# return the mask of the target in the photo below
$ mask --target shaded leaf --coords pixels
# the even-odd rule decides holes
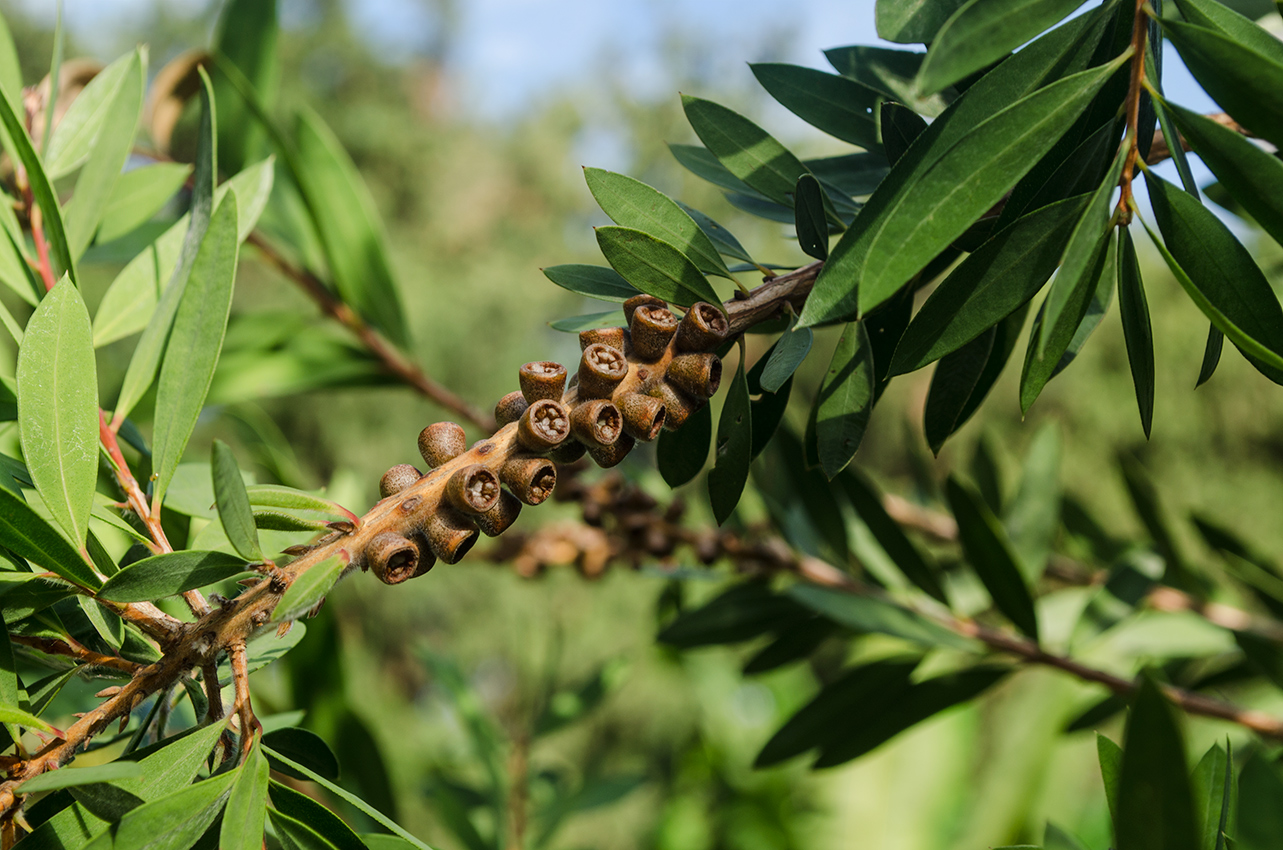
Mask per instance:
[[[83,587],[96,588],[102,583],[78,552],[50,525],[18,496],[7,489],[0,487],[0,544],[26,560]],[[6,610],[6,623],[9,614]]]
[[[687,213],[697,225],[709,238],[719,253],[751,264],[754,262],[746,250],[731,233],[707,215],[679,201],[675,201],[679,207]]]
[[[780,63],[758,63],[749,65],[755,77],[773,98],[808,123],[836,138],[867,149],[878,147],[877,121],[873,111],[880,98],[879,93],[851,79],[800,66]]]
[[[246,559],[214,551],[183,550],[144,558],[125,567],[107,580],[97,594],[102,599],[117,602],[134,602],[149,601],[180,593],[232,577],[247,570]]]
[[[669,143],[669,150],[682,166],[701,178],[731,192],[753,197],[765,201],[769,199],[735,175],[707,148],[696,145]]]
[[[790,326],[774,345],[766,360],[760,379],[760,387],[764,392],[775,393],[787,382],[809,353],[813,340],[813,333],[810,328],[796,328],[796,316],[790,319]]]
[[[293,581],[273,611],[273,620],[278,622],[298,619],[322,601],[339,577],[349,560],[345,552],[340,552],[312,565]]]
[[[918,93],[916,78],[925,54],[920,52],[867,45],[853,45],[824,50],[825,57],[839,73],[881,93],[887,98],[905,104],[917,113],[930,116],[938,116],[955,96],[953,91],[924,96]]]
[[[1232,748],[1228,750],[1218,744],[1212,745],[1195,767],[1192,777],[1192,783],[1200,828],[1200,850],[1223,850],[1226,831],[1236,822],[1237,806],[1237,783],[1234,773]]]
[[[883,506],[880,494],[860,471],[849,466],[837,479],[856,512],[864,522],[884,551],[911,582],[929,595],[947,605],[948,601],[934,571],[922,553],[896,521],[892,519]]]
[[[769,632],[777,632],[809,619],[808,610],[786,595],[774,593],[766,582],[750,581],[735,585],[700,608],[684,612],[662,630],[657,638],[660,642],[682,649],[747,641]]]
[[[65,277],[47,294],[27,324],[17,363],[17,397],[19,431],[28,470],[51,515],[79,546],[85,541],[98,471],[98,414],[96,370],[88,312],[77,288]]]
[[[1143,675],[1128,720],[1119,772],[1115,832],[1118,850],[1141,850],[1145,848],[1168,850],[1198,850],[1199,841],[1194,804],[1185,757],[1184,742],[1175,712],[1152,679]]]
[[[234,549],[248,561],[260,561],[263,556],[256,530],[255,517],[238,464],[231,449],[226,443],[216,439],[213,443],[211,455],[211,474],[219,518],[229,541]]]
[[[1143,286],[1140,268],[1130,231],[1124,231],[1121,237],[1122,245],[1118,255],[1118,292],[1120,311],[1128,355],[1142,426],[1146,439],[1150,436],[1154,399],[1154,361],[1153,336],[1148,306]]]
[[[825,216],[823,191],[815,177],[810,174],[804,174],[798,178],[795,190],[795,228],[800,248],[808,255],[820,260],[826,259],[828,255],[828,229]]]
[[[1009,541],[997,519],[979,497],[951,475],[946,484],[946,495],[959,527],[959,537],[967,560],[981,580],[999,610],[1009,618],[1021,631],[1034,640],[1038,641],[1038,623],[1031,595],[1018,566]]]
[[[720,525],[729,517],[738,503],[748,476],[752,447],[751,406],[742,357],[728,390],[719,419],[715,447],[715,462],[707,477],[710,500],[716,521]]]
[[[566,264],[541,269],[545,276],[554,283],[570,291],[600,300],[622,302],[641,292],[611,268],[580,264]]]
[[[344,850],[366,850],[364,843],[344,821],[323,805],[305,794],[274,780],[271,784],[271,799],[276,812],[287,816],[299,824],[305,824],[316,835],[322,838],[329,846]],[[309,846],[303,836],[287,835],[287,839],[294,838],[296,843],[303,847]],[[273,825],[279,830],[281,825],[274,820]]]
[[[957,10],[965,4],[966,0],[877,0],[875,7],[875,21],[878,36],[889,41],[901,43],[927,43],[933,41],[944,24]]]
[[[1270,850],[1278,846],[1279,836],[1283,834],[1283,810],[1276,803],[1283,795],[1283,780],[1280,776],[1277,764],[1272,762],[1265,753],[1258,751],[1242,768],[1239,778],[1239,800],[1237,823],[1232,831],[1235,847],[1241,847],[1247,850]]]
[[[892,166],[901,159],[911,145],[927,128],[927,122],[911,109],[895,102],[882,102],[880,107],[881,125],[881,134],[888,164]]]
[[[89,783],[106,782],[135,778],[141,775],[142,769],[137,762],[116,761],[108,763],[87,767],[67,768],[42,774],[22,783],[21,793],[40,793]]]
[[[1035,433],[1026,455],[1021,482],[1004,518],[1004,524],[1023,576],[1030,582],[1036,581],[1044,573],[1060,523],[1062,488],[1060,480],[1062,442],[1057,422],[1048,422]]]
[[[124,816],[112,831],[112,846],[124,848],[146,848],[150,850],[186,850],[194,845],[223,809],[232,786],[238,775],[237,770],[195,784],[160,799],[141,805]]]
[[[624,316],[621,310],[614,310],[605,312],[569,317],[549,322],[549,327],[562,332],[575,333],[585,330],[607,327],[617,327],[625,325]]]
[[[702,469],[708,457],[712,436],[711,405],[704,405],[687,418],[681,429],[675,431],[665,430],[661,432],[657,444],[656,461],[659,472],[668,486],[674,488],[684,485],[694,479]]]
[[[688,306],[697,301],[704,301],[720,307],[720,300],[698,267],[675,247],[645,232],[627,227],[607,226],[594,229],[598,244],[608,262],[625,279],[639,290],[680,306]]]
[[[319,774],[331,781],[339,781],[339,762],[323,739],[311,731],[302,728],[290,727],[272,731],[265,734],[262,740],[267,758],[273,769],[297,779],[306,780],[308,776],[280,760],[279,756],[283,756],[315,773]]]
[[[0,723],[7,724],[12,724],[45,732],[51,732],[53,727],[33,715],[14,706],[0,704]]]
[[[253,88],[260,101],[268,106],[272,104],[279,77],[277,6],[276,0],[233,0],[225,5],[219,19],[215,50],[220,56],[213,76],[214,90],[221,114],[218,138],[220,156],[229,171],[239,171],[262,143],[262,130],[254,120],[252,111],[237,95],[235,87],[220,69],[222,62],[231,63]]]
[[[819,459],[825,475],[832,479],[849,464],[859,447],[871,413],[874,397],[874,368],[871,346],[863,323],[857,322],[846,325],[821,383],[815,406],[817,411],[816,428]]]
[[[799,583],[789,588],[788,596],[837,624],[860,633],[886,634],[930,647],[947,647],[966,651],[976,649],[973,642],[918,614],[893,602],[870,595],[862,595],[803,583]]]

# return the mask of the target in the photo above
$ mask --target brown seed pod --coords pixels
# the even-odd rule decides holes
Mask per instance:
[[[664,403],[658,398],[634,392],[624,393],[619,402],[623,414],[625,431],[629,436],[647,443],[657,438],[664,425],[666,414]]]
[[[500,496],[495,505],[487,512],[476,517],[475,519],[482,533],[490,537],[498,536],[508,529],[517,519],[522,507],[521,501],[509,492],[502,490]]]
[[[613,446],[601,448],[589,448],[588,453],[595,463],[604,468],[610,468],[620,463],[635,445],[636,441],[631,435],[624,434]]]
[[[622,350],[601,344],[594,344],[583,350],[578,375],[579,380],[578,391],[580,399],[609,398],[614,389],[628,373],[629,364]]]
[[[694,412],[704,405],[704,401],[691,398],[665,381],[662,376],[655,376],[644,383],[641,389],[643,394],[657,398],[663,403],[665,410],[665,418],[663,427],[671,431],[679,429]]]
[[[570,430],[569,415],[566,409],[560,402],[549,399],[541,399],[530,405],[518,422],[517,440],[526,449],[536,452],[546,452],[561,443],[569,436]]]
[[[665,307],[658,307],[651,305],[640,305],[634,310],[630,323],[630,336],[633,352],[643,360],[655,360],[662,356],[678,327],[678,319]]]
[[[466,451],[466,436],[462,427],[452,422],[437,422],[426,427],[419,436],[418,445],[421,454],[427,464],[434,468],[443,464]]]
[[[726,315],[717,307],[706,302],[698,302],[691,306],[678,326],[676,347],[679,351],[690,352],[711,351],[721,345],[730,330]]]
[[[567,374],[565,367],[553,361],[537,361],[524,364],[519,371],[519,385],[523,396],[527,402],[532,403],[541,399],[560,401],[565,389]]]
[[[477,525],[468,517],[444,505],[429,516],[423,533],[432,552],[445,564],[456,564],[472,547],[480,536]]]
[[[521,391],[514,391],[502,397],[495,407],[494,416],[498,427],[502,427],[512,422],[518,421],[529,405]]]
[[[667,371],[667,379],[676,387],[694,397],[706,399],[715,394],[720,384],[722,365],[720,358],[712,353],[690,353],[679,355],[673,358]]]
[[[416,544],[404,537],[393,532],[383,532],[375,537],[368,546],[366,555],[370,569],[381,582],[390,585],[399,584],[419,574],[420,550]]]
[[[586,454],[586,445],[574,439],[568,439],[555,449],[548,453],[548,457],[557,464],[571,464],[581,459]]]
[[[661,299],[655,296],[644,294],[640,294],[627,299],[623,304],[623,309],[626,323],[631,326],[634,312],[638,307],[645,306],[651,306],[661,308],[667,308],[667,304]]]
[[[382,498],[386,498],[402,491],[413,485],[421,477],[421,473],[413,466],[408,464],[399,464],[389,469],[380,479],[379,490]]]
[[[619,437],[623,430],[623,419],[620,409],[608,400],[596,399],[578,404],[571,413],[571,428],[573,436],[583,444],[601,447],[612,445]]]
[[[500,477],[504,484],[508,486],[520,501],[532,506],[540,504],[553,494],[557,478],[556,467],[550,460],[541,457],[515,456],[506,461],[500,471]]]
[[[606,328],[593,329],[580,332],[579,339],[581,351],[593,344],[601,344],[621,350],[624,348],[625,333],[623,327],[610,327]]]
[[[467,514],[482,514],[492,509],[499,498],[500,490],[499,481],[496,475],[486,467],[480,464],[471,464],[460,469],[453,474],[445,486],[445,498],[455,507]]]

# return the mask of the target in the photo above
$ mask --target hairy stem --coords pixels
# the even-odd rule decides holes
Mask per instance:
[[[1132,52],[1129,87],[1124,107],[1127,125],[1125,160],[1120,181],[1121,190],[1116,216],[1121,227],[1131,223],[1134,203],[1132,185],[1137,160],[1139,156],[1139,106],[1145,79],[1145,60],[1149,23],[1146,11],[1146,0],[1136,0],[1135,5],[1131,46]]]

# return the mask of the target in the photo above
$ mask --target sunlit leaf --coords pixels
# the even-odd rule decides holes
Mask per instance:
[[[916,78],[925,54],[920,52],[867,45],[853,45],[825,50],[825,57],[839,73],[881,93],[888,99],[896,101],[923,115],[938,116],[956,95],[952,91],[926,96],[918,94]]]
[[[684,210],[709,238],[719,253],[751,264],[753,260],[747,251],[737,239],[727,230],[711,218],[698,210],[688,206],[680,201],[676,201],[679,207]]]
[[[215,49],[221,60],[233,64],[251,85],[263,104],[272,106],[280,72],[277,44],[279,34],[276,0],[233,0],[224,5],[219,21]],[[235,88],[217,65],[213,76],[214,90],[221,113],[218,136],[219,154],[225,168],[230,171],[239,171],[262,143],[262,130],[253,119],[252,112],[237,94]]]
[[[149,220],[171,200],[181,188],[192,171],[191,167],[183,163],[160,162],[126,171],[119,176],[107,201],[96,236],[97,243],[105,243],[130,233]]]
[[[149,850],[186,850],[194,845],[198,839],[214,821],[224,806],[238,775],[238,769],[208,779],[137,807],[124,816],[112,830],[113,846],[124,848],[145,847]]]
[[[1200,850],[1224,850],[1226,832],[1236,824],[1238,804],[1238,785],[1234,770],[1232,746],[1227,740],[1227,749],[1215,743],[1204,755],[1195,768],[1191,778],[1200,828]]]
[[[270,770],[268,762],[262,752],[261,742],[256,741],[243,763],[236,781],[232,788],[220,828],[219,845],[223,850],[262,850]]]
[[[1107,803],[1112,819],[1116,824],[1118,817],[1118,784],[1122,761],[1122,749],[1111,739],[1097,732],[1095,737],[1099,765]]]
[[[297,619],[321,602],[336,582],[349,560],[345,553],[333,555],[317,563],[313,564],[293,581],[273,611],[273,620],[279,622]]]
[[[637,229],[617,226],[595,228],[597,242],[608,262],[620,275],[639,290],[681,306],[688,306],[697,301],[704,301],[720,307],[720,300],[698,267],[674,246],[652,235]]]
[[[800,66],[780,63],[757,63],[749,66],[759,82],[773,98],[805,121],[834,137],[866,149],[878,147],[879,142],[876,117],[873,111],[880,98],[878,92],[851,79]]]
[[[111,782],[139,777],[143,769],[137,762],[116,761],[110,763],[85,767],[72,767],[42,774],[23,783],[21,789],[22,793],[40,793],[84,784],[102,782]]]
[[[877,0],[875,11],[876,30],[879,37],[893,42],[904,43],[925,43],[933,41],[946,21],[960,7],[964,5],[965,0]]]
[[[253,511],[239,467],[231,448],[221,440],[214,440],[211,457],[212,477],[219,518],[233,548],[248,561],[260,561],[263,556],[258,539]]]
[[[136,602],[154,600],[217,582],[246,571],[247,567],[245,559],[214,551],[182,550],[141,559],[123,568],[104,583],[98,594],[100,598],[117,602]]]
[[[796,180],[808,170],[791,152],[752,121],[721,105],[704,99],[683,95],[683,108],[694,130],[709,151],[736,177],[772,201],[790,208]]]
[[[870,595],[856,594],[800,582],[789,589],[788,596],[841,626],[862,633],[886,634],[930,647],[949,647],[963,651],[976,648],[973,642],[918,614],[893,602]]]

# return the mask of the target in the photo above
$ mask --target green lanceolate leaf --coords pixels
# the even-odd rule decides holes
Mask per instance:
[[[795,155],[753,122],[729,109],[711,101],[683,95],[683,107],[692,127],[706,147],[734,176],[773,202],[792,208],[792,195],[797,179],[808,170]]]
[[[705,301],[720,307],[720,300],[698,267],[676,247],[646,232],[632,228],[613,226],[595,228],[598,245],[607,260],[620,275],[639,290],[682,306],[688,306],[697,301]]]
[[[1023,632],[1036,641],[1038,637],[1038,624],[1031,595],[1019,568],[1007,536],[997,519],[979,497],[951,475],[946,485],[946,495],[959,526],[959,536],[967,559],[989,592],[996,606]]]
[[[382,223],[368,189],[346,151],[331,130],[314,112],[306,111],[299,114],[297,146],[298,168],[295,174],[318,232],[339,295],[363,318],[397,344],[403,347],[409,342],[404,313],[387,253]]]
[[[1143,676],[1128,718],[1119,775],[1115,836],[1119,850],[1197,850],[1199,843],[1194,804],[1185,757],[1185,747],[1175,711],[1150,677]]]
[[[1045,352],[1040,355],[1038,348],[1044,333],[1041,329],[1046,317],[1041,309],[1031,329],[1020,386],[1020,400],[1022,412],[1027,412],[1049,380],[1071,362],[1099,322],[1112,299],[1116,269],[1114,255],[1116,239],[1110,231],[1100,235],[1087,273],[1081,277],[1076,289],[1070,294],[1056,325],[1050,329]]]
[[[1191,196],[1159,178],[1146,174],[1155,216],[1164,239],[1155,242],[1177,278],[1191,298],[1216,326],[1247,354],[1260,360],[1275,369],[1283,368],[1283,309],[1265,277],[1249,253],[1217,217]]]
[[[1172,149],[1172,158],[1184,189],[1195,197],[1199,198],[1199,191],[1189,166],[1184,144],[1176,144]],[[1159,99],[1153,101],[1162,134],[1164,139],[1181,139],[1172,116],[1173,105]]]
[[[1185,20],[1189,23],[1219,32],[1232,40],[1247,46],[1283,63],[1283,46],[1273,34],[1232,8],[1214,0],[1177,0],[1176,4]]]
[[[887,98],[904,104],[917,113],[930,116],[938,116],[955,96],[953,92],[922,96],[917,91],[916,78],[925,54],[919,52],[866,45],[854,45],[829,49],[824,52],[827,60],[841,74],[879,92]]]
[[[1167,105],[1182,136],[1217,177],[1222,184],[1264,230],[1283,245],[1283,162],[1250,142],[1240,134],[1212,120],[1174,105]]]
[[[711,406],[705,405],[688,417],[682,428],[676,431],[663,430],[659,436],[657,446],[657,466],[666,484],[674,489],[691,481],[702,469],[708,457],[712,436],[712,425]]]
[[[779,63],[750,64],[753,74],[772,97],[792,112],[819,129],[839,139],[867,149],[878,147],[878,135],[874,110],[880,98],[879,93],[853,80],[805,67]]]
[[[334,502],[303,491],[279,485],[254,484],[246,487],[249,502],[252,506],[315,511],[350,520],[357,519],[351,512]]]
[[[280,73],[277,44],[279,32],[276,0],[233,0],[224,6],[219,22],[215,49],[221,63],[225,61],[233,65],[253,88],[260,102],[271,107]],[[251,109],[243,101],[223,71],[217,69],[213,77],[215,95],[223,114],[220,122],[218,142],[225,168],[231,171],[240,170],[262,141],[262,129],[254,120]]]
[[[368,850],[356,833],[340,818],[323,805],[305,794],[273,780],[271,784],[271,800],[276,812],[293,819],[295,823],[307,825],[314,835],[324,839],[326,846],[344,850]],[[304,847],[303,841],[309,840],[312,836],[300,837],[299,844]],[[274,827],[281,830],[281,824],[274,823]]]
[[[946,604],[948,600],[933,570],[929,565],[924,555],[906,534],[900,524],[894,521],[883,506],[882,499],[872,483],[857,469],[848,467],[837,479],[855,511],[864,522],[878,543],[899,569],[911,582],[929,595]]]
[[[208,585],[247,571],[246,559],[215,551],[184,550],[141,559],[120,570],[105,583],[97,595],[102,599],[118,602],[150,601]]]
[[[1283,793],[1283,780],[1275,763],[1263,752],[1258,751],[1244,765],[1239,778],[1241,801],[1239,806],[1237,822],[1231,830],[1234,841],[1233,847],[1258,848],[1274,848],[1283,827],[1283,812],[1274,803]]]
[[[564,289],[596,299],[621,303],[641,292],[611,268],[581,264],[566,264],[540,269],[547,278]]]
[[[1010,52],[1063,19],[1081,4],[1081,0],[970,0],[957,9],[942,25],[933,39],[917,78],[918,90],[924,94],[934,93],[1003,58]]]
[[[1122,749],[1111,739],[1097,732],[1096,737],[1097,754],[1108,807],[1111,815],[1111,819],[1114,823],[1118,823],[1118,784],[1122,761]]]
[[[1076,306],[1075,294],[1080,293],[1084,280],[1092,274],[1097,248],[1108,228],[1112,195],[1120,177],[1125,157],[1119,154],[1099,187],[1092,196],[1084,213],[1072,230],[1059,271],[1049,291],[1042,309],[1042,322],[1038,345],[1039,356],[1045,358],[1053,332],[1060,325],[1062,314]]]
[[[822,261],[828,257],[828,229],[825,215],[823,191],[817,179],[812,174],[804,174],[798,179],[795,191],[795,226],[799,247],[808,255]]]
[[[1227,830],[1233,828],[1237,819],[1237,783],[1233,763],[1232,744],[1229,750],[1218,744],[1213,745],[1204,755],[1195,768],[1191,778],[1200,829],[1199,850],[1223,850]]]
[[[767,583],[760,581],[748,581],[733,586],[701,607],[685,611],[659,633],[657,640],[667,645],[684,649],[714,645],[739,643],[788,628],[807,620],[812,616],[806,608],[787,596],[773,592]]]
[[[1213,99],[1245,128],[1277,145],[1283,144],[1283,57],[1273,50],[1265,53],[1260,45],[1248,45],[1222,32],[1187,23],[1164,20],[1162,24],[1164,34],[1178,50],[1188,69]]]
[[[65,210],[65,225],[70,254],[75,259],[80,259],[102,221],[109,200],[131,150],[142,110],[146,73],[146,50],[141,48],[135,50],[120,81],[111,94],[105,118],[77,180],[72,198]]]
[[[891,601],[870,595],[854,594],[800,582],[788,590],[789,597],[837,624],[860,633],[886,634],[930,647],[942,646],[962,650],[975,650],[975,643],[918,614]]]
[[[1143,429],[1147,439],[1150,434],[1153,411],[1155,370],[1152,327],[1139,264],[1130,232],[1126,229],[1121,236],[1122,244],[1118,256],[1118,298],[1126,346]]]
[[[161,294],[144,330],[128,366],[113,416],[113,423],[121,423],[154,381],[194,264],[205,238],[214,208],[214,189],[217,177],[216,142],[216,114],[210,84],[207,76],[202,69],[200,94],[202,107],[198,136],[189,223],[182,241],[176,268]]]
[[[274,832],[280,839],[280,843],[285,850],[341,850],[337,846],[324,837],[311,826],[298,819],[285,814],[273,808],[268,808],[267,813]]]
[[[911,109],[895,102],[887,101],[880,105],[881,127],[881,135],[888,164],[893,166],[902,158],[912,144],[927,128],[927,122]]]
[[[95,588],[102,583],[75,548],[17,495],[0,486],[0,544],[32,563],[84,587]]]
[[[707,477],[710,500],[716,521],[720,525],[729,517],[738,503],[748,476],[752,447],[751,406],[744,366],[742,359],[727,392],[719,420],[715,445],[715,462]]]
[[[643,231],[671,245],[691,260],[702,273],[733,279],[712,241],[689,214],[669,197],[642,182],[621,174],[594,168],[584,168],[585,178],[591,192],[604,212],[618,225]]]
[[[309,730],[296,727],[288,727],[268,732],[262,740],[273,768],[301,780],[308,779],[306,775],[279,761],[278,757],[282,755],[331,781],[338,781],[340,774],[340,766],[337,758],[322,738]]]
[[[321,602],[336,582],[349,561],[345,552],[331,556],[311,566],[293,581],[273,611],[273,620],[279,622],[289,621],[299,618]]]
[[[221,350],[230,308],[238,255],[236,202],[234,194],[228,194],[214,212],[191,268],[190,274],[174,315],[172,332],[159,370],[153,444],[155,475],[153,498],[159,504],[181,458],[204,403]]]
[[[731,192],[753,197],[765,202],[770,201],[767,197],[730,172],[711,151],[704,147],[696,145],[669,143],[669,148],[675,159],[684,167],[700,178]]]
[[[127,813],[113,829],[113,846],[125,848],[146,848],[150,850],[185,850],[193,846],[214,821],[225,805],[232,787],[239,775],[239,769],[197,783],[138,807]]]
[[[933,41],[947,20],[964,4],[967,0],[877,0],[875,11],[876,30],[879,37],[897,43],[927,43]]]
[[[1224,341],[1224,335],[1214,324],[1209,326],[1209,331],[1205,346],[1204,355],[1200,367],[1200,372],[1195,385],[1196,387],[1200,386],[1212,377],[1219,363]]]
[[[810,328],[797,328],[795,316],[790,322],[790,326],[773,347],[763,369],[760,380],[762,390],[769,393],[775,393],[787,382],[805,359],[811,348],[813,340],[813,333]]]
[[[270,771],[268,762],[263,754],[261,741],[256,741],[240,770],[239,776],[232,788],[220,828],[219,845],[222,850],[261,850],[263,844]]]
[[[20,687],[14,655],[9,633],[5,627],[2,619],[0,619],[0,704],[15,706],[20,704]]]
[[[219,518],[229,541],[234,549],[248,561],[258,561],[263,557],[257,534],[252,507],[234,455],[230,447],[220,440],[214,440],[211,457],[211,472]]]
[[[77,288],[66,277],[48,293],[27,324],[17,363],[17,413],[22,446],[30,476],[54,518],[78,545],[85,541],[97,478],[99,421],[96,370],[88,312]]]
[[[860,445],[871,413],[874,397],[874,368],[871,346],[863,323],[855,322],[846,326],[831,359],[816,400],[816,431],[820,463],[826,476],[831,480],[850,463]]]
[[[908,326],[896,350],[889,369],[892,375],[914,371],[964,346],[1001,321],[1036,294],[1059,264],[1072,222],[1080,218],[1087,204],[1087,196],[1081,195],[1043,207],[1020,218],[993,236],[949,274],[930,296]]]
[[[119,176],[106,203],[95,238],[98,243],[105,243],[130,233],[148,221],[168,203],[182,187],[192,170],[188,164],[160,162],[126,171]]]
[[[52,727],[47,723],[31,714],[14,706],[0,704],[0,724],[11,724],[46,732],[52,731]]]
[[[138,762],[116,761],[110,763],[85,767],[74,767],[45,773],[23,783],[21,793],[39,793],[92,783],[112,782],[139,777],[143,771]]]
[[[1036,432],[1027,452],[1020,484],[1003,518],[1003,523],[1022,572],[1028,582],[1038,581],[1044,571],[1060,524],[1062,492],[1060,475],[1062,444],[1059,428],[1055,422],[1048,422]]]
[[[710,239],[718,252],[722,255],[736,259],[752,264],[753,260],[741,243],[727,230],[711,218],[698,210],[688,206],[680,201],[676,201],[679,207],[687,213]]]

